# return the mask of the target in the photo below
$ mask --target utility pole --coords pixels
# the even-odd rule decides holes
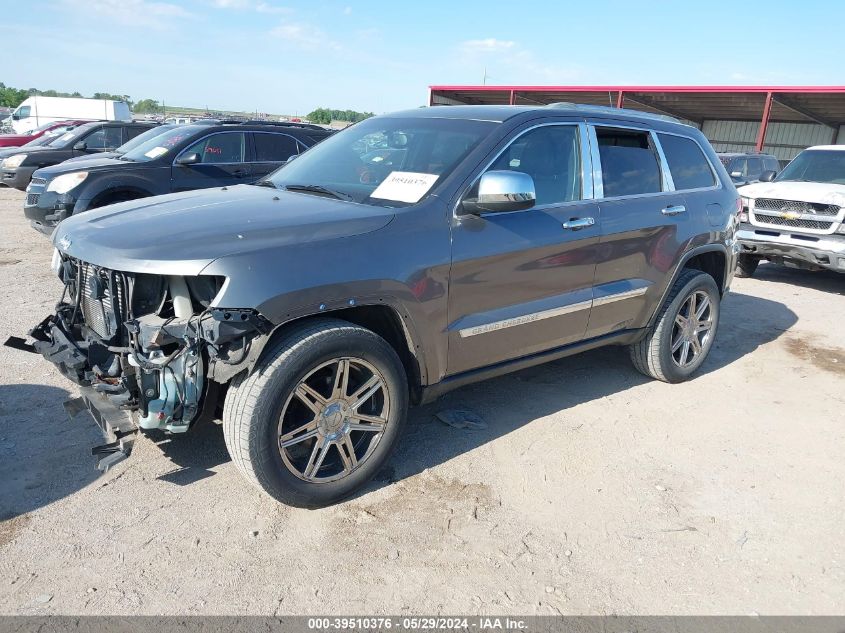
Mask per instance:
[[[484,70],[482,82],[482,85],[486,85],[487,77],[488,79],[487,70],[485,66]]]

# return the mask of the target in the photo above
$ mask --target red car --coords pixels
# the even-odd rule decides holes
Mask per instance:
[[[35,128],[24,134],[0,134],[0,147],[20,147],[34,140],[51,131],[81,124],[86,121],[74,120],[47,123]]]

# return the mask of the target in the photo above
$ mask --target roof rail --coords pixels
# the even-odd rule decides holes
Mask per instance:
[[[554,102],[546,107],[562,109],[571,109],[581,111],[597,112],[611,114],[634,114],[638,116],[660,120],[664,120],[676,123],[683,123],[682,119],[670,115],[653,113],[636,110],[629,108],[620,108],[609,106],[603,106],[573,103],[571,102]]]
[[[242,124],[259,125],[266,125],[284,127],[295,127],[304,129],[308,129],[324,131],[326,128],[316,124],[287,121],[270,121],[253,119],[241,122]]]

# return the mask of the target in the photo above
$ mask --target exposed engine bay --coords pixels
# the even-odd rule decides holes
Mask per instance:
[[[218,387],[254,361],[273,326],[252,309],[221,309],[210,306],[226,280],[222,277],[206,276],[183,277],[113,271],[65,256],[56,251],[52,266],[66,286],[54,313],[31,331],[35,350],[52,362],[70,379],[82,387],[84,394],[92,390],[116,409],[130,414],[134,424],[142,429],[158,429],[171,433],[184,433],[204,414],[213,415],[217,404]]]

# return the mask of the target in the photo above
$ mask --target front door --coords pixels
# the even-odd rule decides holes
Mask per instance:
[[[181,152],[179,156],[195,153],[199,156],[199,162],[187,165],[180,165],[174,162],[172,170],[173,192],[221,186],[227,186],[250,182],[251,171],[247,158],[246,134],[241,131],[215,133],[208,135]]]
[[[524,211],[463,216],[454,219],[452,228],[453,248],[449,296],[449,348],[447,373],[451,375],[476,368],[529,355],[578,341],[584,337],[590,312],[599,230],[599,208],[592,200],[591,169],[583,167],[590,162],[585,125],[559,123],[536,126],[520,132],[502,151],[487,169],[521,171],[533,177],[537,196],[535,207]],[[477,184],[466,194],[472,196]]]

